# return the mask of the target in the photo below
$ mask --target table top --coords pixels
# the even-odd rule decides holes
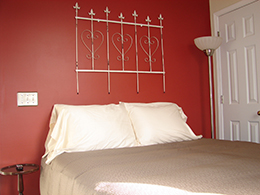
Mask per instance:
[[[5,175],[16,175],[27,174],[35,172],[38,170],[39,170],[39,165],[35,164],[17,164],[17,165],[14,165],[4,167],[0,169],[0,174]],[[18,166],[22,167],[22,170],[17,170],[17,166],[18,165]]]

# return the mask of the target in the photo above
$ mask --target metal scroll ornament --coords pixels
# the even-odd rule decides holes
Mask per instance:
[[[93,32],[89,31],[91,30],[85,29],[81,34],[81,38],[82,42],[86,48],[87,48],[90,53],[85,56],[89,59],[93,59],[91,58],[97,59],[101,57],[97,54],[96,56],[95,54],[97,51],[102,45],[104,41],[104,36],[101,32],[97,30]],[[99,43],[98,44],[97,48],[94,49],[94,41],[101,39]],[[91,48],[87,45],[88,41],[91,42]]]
[[[163,19],[161,15],[158,18],[160,25],[150,25],[151,21],[148,15],[146,19],[146,24],[137,23],[137,14],[135,10],[132,15],[135,22],[125,22],[124,20],[125,18],[121,12],[118,17],[120,21],[109,20],[109,16],[110,12],[107,6],[104,11],[105,15],[105,19],[100,19],[94,18],[95,14],[92,8],[89,13],[90,17],[79,17],[78,12],[80,8],[77,2],[73,7],[76,12],[75,20],[76,18],[76,69],[77,91],[79,95],[79,78],[78,80],[79,73],[84,72],[107,73],[107,77],[108,93],[110,93],[110,73],[123,73],[136,74],[136,81],[137,93],[139,93],[139,74],[161,74],[163,79],[163,92],[165,92],[165,73],[164,62],[163,39],[162,29],[163,29],[162,21]],[[90,28],[83,30],[80,34],[80,38],[83,45],[84,45],[88,52],[89,53],[85,55],[87,59],[91,60],[91,69],[79,69],[79,58],[78,21],[81,20],[90,21]],[[95,61],[102,57],[98,53],[99,49],[105,44],[107,53],[106,55],[101,58],[106,57],[107,65],[107,69],[105,70],[95,69]],[[118,70],[112,69],[110,59],[116,56],[111,55],[110,48],[111,42],[119,54],[116,57],[117,60],[121,62],[122,67]],[[161,71],[152,71],[152,63],[156,62],[154,55],[158,50],[159,45],[161,49],[162,69]],[[129,61],[129,56],[126,56],[131,49],[135,50],[135,62],[136,70],[127,70],[125,67],[125,62]],[[139,57],[139,53],[138,48],[142,48],[147,57],[144,58],[144,61],[149,63],[149,71],[140,70],[139,64],[141,60]],[[101,23],[105,23],[106,31],[106,36],[99,30],[94,30],[94,26],[96,22]],[[120,25],[120,30],[111,36],[110,33],[110,23]],[[129,34],[124,32],[124,25],[128,25],[133,26],[133,30],[134,36],[133,37]],[[151,29],[160,29],[160,38],[151,35]],[[138,36],[138,28],[147,28],[147,34]]]

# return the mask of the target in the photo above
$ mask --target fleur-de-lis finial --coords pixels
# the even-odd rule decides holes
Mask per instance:
[[[161,14],[160,14],[158,18],[159,20],[163,20],[163,18]]]
[[[110,13],[110,12],[108,8],[108,7],[105,8],[107,9],[103,11],[108,14]]]
[[[124,18],[122,13],[119,14],[121,15],[117,17],[120,18],[122,21]]]
[[[136,14],[136,10],[134,10],[134,14],[133,12],[132,16],[137,17],[138,17],[137,12]]]
[[[89,14],[89,15],[94,16],[96,14],[92,11],[94,10],[92,8]]]
[[[151,22],[151,21],[148,15],[146,20],[144,20],[148,23]]]
[[[78,5],[77,1],[74,7],[73,5],[73,7],[74,9],[79,10],[80,8]]]

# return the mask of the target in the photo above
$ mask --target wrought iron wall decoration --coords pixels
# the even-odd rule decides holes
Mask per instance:
[[[163,38],[163,28],[162,21],[163,19],[161,14],[158,18],[160,25],[151,25],[151,20],[148,15],[146,19],[147,24],[137,23],[137,15],[136,11],[132,14],[134,22],[124,22],[124,17],[122,13],[117,17],[121,20],[120,21],[108,20],[110,12],[107,6],[104,12],[106,16],[106,19],[100,19],[94,18],[95,14],[92,8],[89,13],[90,17],[79,17],[78,14],[79,6],[77,2],[73,7],[76,12],[75,21],[76,19],[76,68],[77,90],[78,95],[79,93],[79,80],[78,73],[83,72],[107,73],[108,77],[108,93],[110,93],[110,73],[132,73],[136,74],[137,89],[137,93],[139,93],[139,74],[161,74],[163,82],[163,92],[165,92],[165,72],[164,61]],[[79,69],[79,42],[80,40],[89,52],[86,56],[87,59],[91,60],[91,69]],[[97,52],[104,43],[106,44],[106,53],[107,69],[103,70],[99,69],[95,69],[95,60],[99,60],[100,56]],[[116,49],[119,55],[116,60],[121,61],[121,69],[111,69],[110,60],[110,44]],[[127,70],[125,67],[125,62],[129,61],[129,56],[127,54],[134,44],[135,52],[135,70]],[[143,60],[149,64],[149,71],[139,70],[139,56],[138,45],[143,51],[147,57]],[[157,59],[153,56],[158,50],[160,46],[161,50],[161,71],[154,71],[152,65]],[[86,29],[81,32],[79,37],[78,30],[78,20],[85,20],[90,21],[90,29]],[[94,30],[94,22],[104,22],[106,26],[106,38],[100,30]],[[130,25],[134,26],[134,38],[129,34],[124,34],[124,25]],[[111,23],[120,25],[120,31],[110,35],[109,24]],[[142,36],[138,39],[138,27],[147,27],[147,34]],[[160,35],[159,39],[155,36],[151,36],[151,28],[160,28]],[[91,43],[90,47],[86,42],[88,39]],[[99,39],[99,42],[95,44],[95,40]],[[119,41],[120,46],[116,45]],[[126,42],[129,44],[126,47]]]

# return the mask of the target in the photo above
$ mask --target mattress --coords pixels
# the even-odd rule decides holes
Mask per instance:
[[[136,194],[141,195],[145,194],[149,195],[158,194],[241,194],[260,194],[260,145],[254,143],[217,140],[203,138],[198,140],[186,141],[172,143],[138,147],[97,150],[85,152],[80,152],[64,153],[58,156],[48,165],[44,162],[47,160],[42,158],[40,182],[40,187],[41,195],[76,195],[125,194],[129,195]]]

